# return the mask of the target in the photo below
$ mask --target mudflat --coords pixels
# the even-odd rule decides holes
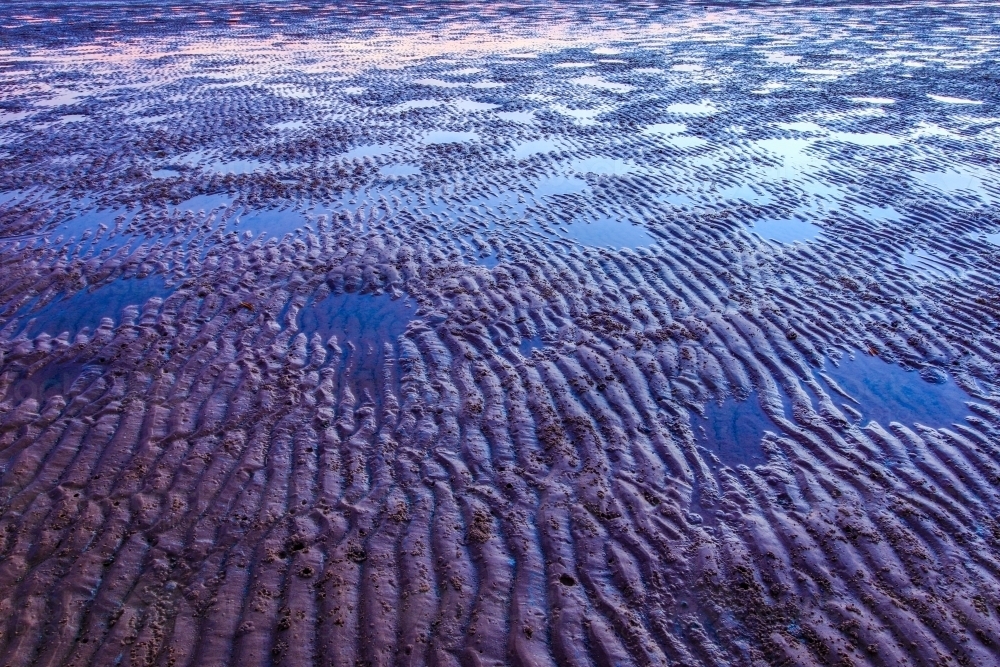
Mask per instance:
[[[550,3],[103,2],[6,2],[0,18],[0,665],[1000,665],[1000,37],[1000,4],[982,3]]]

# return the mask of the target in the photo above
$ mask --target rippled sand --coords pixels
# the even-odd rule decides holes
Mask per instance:
[[[996,76],[1000,7],[978,3],[798,7],[407,4],[271,5],[14,2],[0,29],[0,660],[2,665],[1000,665],[1000,97]]]

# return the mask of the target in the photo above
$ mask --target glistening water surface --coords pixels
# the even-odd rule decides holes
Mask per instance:
[[[170,292],[161,276],[119,280],[67,296],[59,295],[42,307],[23,309],[20,315],[26,323],[23,333],[30,335],[45,333],[53,336],[68,332],[71,339],[83,329],[96,329],[105,318],[121,323],[124,308],[130,305],[142,306],[152,297],[165,298]]]
[[[838,365],[827,364],[825,371],[847,395],[852,406],[864,415],[865,420],[875,420],[885,427],[894,420],[911,427],[916,423],[934,427],[951,427],[955,424],[962,424],[969,410],[966,404],[972,398],[958,387],[944,371],[931,367],[921,373],[915,370],[906,370],[869,355],[857,354],[853,359],[845,358]]]

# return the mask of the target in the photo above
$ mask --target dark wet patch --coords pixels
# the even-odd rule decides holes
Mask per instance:
[[[934,427],[942,427],[965,422],[965,417],[970,412],[966,404],[971,398],[941,371],[928,370],[923,373],[905,369],[876,357],[858,353],[853,360],[846,358],[837,366],[828,362],[824,371],[846,392],[856,399],[858,403],[848,401],[835,392],[830,392],[833,398],[847,403],[864,415],[864,423],[873,420],[884,426],[896,421],[912,427],[915,422]]]
[[[46,400],[56,395],[68,395],[76,385],[80,386],[102,374],[104,370],[104,366],[97,364],[87,364],[76,362],[48,364],[31,375],[16,382],[11,390],[14,400],[18,402],[31,398],[35,399],[41,404]]]
[[[693,417],[694,424],[701,433],[703,445],[728,466],[746,465],[751,467],[765,463],[766,459],[762,445],[762,440],[766,431],[780,433],[779,429],[764,412],[759,403],[755,393],[745,399],[739,400],[729,396],[720,403],[715,401],[710,402],[705,406],[704,417]]]
[[[378,373],[385,359],[385,343],[395,344],[397,338],[405,332],[407,324],[414,318],[416,308],[414,302],[407,298],[394,299],[389,295],[376,295],[352,293],[332,294],[321,300],[309,303],[299,314],[300,328],[308,336],[318,333],[325,343],[332,337],[336,337],[337,346],[341,349],[340,363],[360,389],[368,389],[374,398],[380,396],[376,389],[382,384]]]
[[[93,330],[99,326],[103,318],[111,318],[116,325],[120,323],[122,310],[129,305],[143,306],[152,297],[166,297],[170,292],[162,276],[152,276],[147,278],[137,278],[118,280],[96,288],[82,291],[69,296],[60,297],[37,310],[23,309],[18,314],[26,323],[23,331],[31,336],[44,332],[56,337],[67,330],[72,337],[86,328]]]

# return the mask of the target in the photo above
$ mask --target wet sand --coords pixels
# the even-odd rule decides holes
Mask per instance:
[[[0,665],[1000,665],[1000,208],[1000,99],[995,84],[997,7],[973,5],[710,7],[449,5],[231,6],[209,3],[178,11],[144,5],[25,3],[0,31]]]

